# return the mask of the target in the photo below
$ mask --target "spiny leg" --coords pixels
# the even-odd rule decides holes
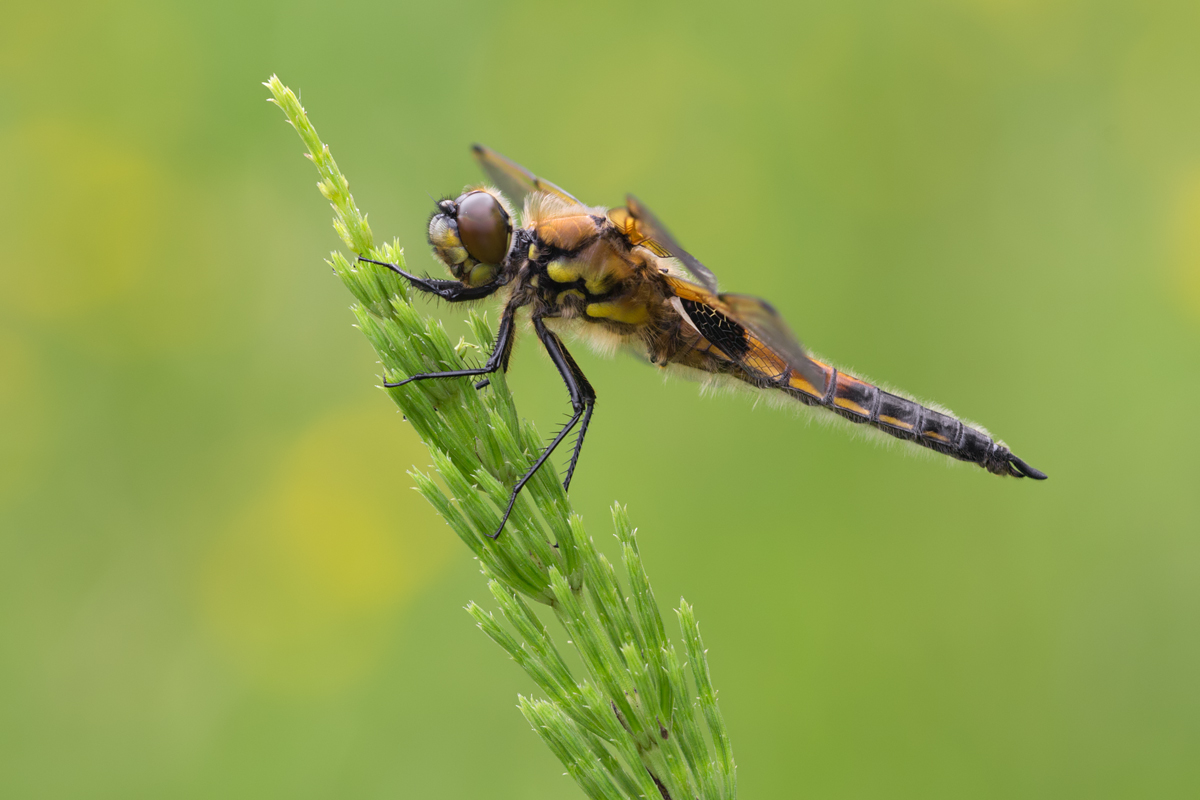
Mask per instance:
[[[584,411],[578,435],[574,445],[573,451],[563,483],[564,491],[568,490],[579,458],[582,447],[594,409],[596,400],[594,389],[568,351],[559,342],[559,346],[571,373],[579,385],[584,391]]]
[[[416,276],[401,269],[396,265],[359,256],[357,260],[385,267],[407,279],[418,290],[435,295],[449,302],[458,302],[476,300],[486,297],[494,293],[502,285],[496,281],[476,287],[468,286],[458,281],[450,280],[441,280]]]
[[[494,282],[478,287],[469,287],[457,281],[422,278],[406,272],[393,264],[358,256],[356,260],[385,267],[408,279],[414,287],[424,292],[434,294],[448,302],[457,302],[477,300],[490,295],[499,288],[500,282]],[[485,378],[475,384],[476,390],[481,389],[490,384],[490,380]],[[454,377],[449,373],[418,376],[421,377]],[[506,354],[499,369],[507,371],[508,354]],[[389,387],[402,385],[403,382],[395,384],[384,384]],[[461,372],[461,376],[481,373]],[[508,349],[511,353],[511,343]]]
[[[416,374],[397,382],[386,382],[382,385],[388,388],[399,387],[413,381],[435,378],[451,378],[490,374],[507,367],[514,337],[515,306],[509,305],[504,309],[498,329],[494,349],[483,367],[442,372]]]
[[[524,486],[544,463],[582,417],[584,424],[576,444],[564,488],[569,484],[582,444],[582,439],[596,399],[594,390],[568,352],[557,335],[546,328],[540,317],[534,317],[532,321],[538,336],[558,370],[569,391],[574,414],[545,449],[529,470],[515,484],[505,511],[498,527],[490,537],[494,539],[500,535],[512,511],[518,495]]]

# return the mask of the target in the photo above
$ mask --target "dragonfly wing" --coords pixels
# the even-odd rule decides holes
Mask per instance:
[[[558,186],[537,176],[517,163],[482,145],[476,144],[471,147],[474,155],[487,175],[506,196],[519,208],[523,206],[525,197],[534,192],[541,192],[554,195],[574,205],[583,205],[579,200]]]
[[[810,359],[801,343],[772,305],[762,299],[740,294],[721,294],[720,298],[732,312],[732,316],[750,329],[775,352],[784,357],[788,364],[810,383],[815,386],[823,385],[826,373]]]
[[[744,367],[772,382],[787,382],[790,377],[789,370],[797,373],[813,387],[824,387],[826,379],[824,370],[810,359],[802,345],[773,307],[764,300],[741,294],[716,294],[697,284],[666,276],[668,282],[694,326],[703,336]]]
[[[627,197],[626,209],[614,209],[609,215],[611,221],[624,230],[632,243],[646,246],[658,255],[678,259],[692,278],[709,291],[715,293],[719,290],[715,274],[684,249],[655,215],[640,201],[630,193]]]

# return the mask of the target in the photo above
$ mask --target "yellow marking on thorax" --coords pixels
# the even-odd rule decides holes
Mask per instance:
[[[597,296],[604,294],[609,289],[609,278],[611,277],[608,272],[588,277],[585,282],[585,287],[590,295]]]
[[[914,426],[910,423],[905,422],[891,416],[885,415],[880,415],[877,419],[881,422],[889,425],[907,430],[912,430]]]
[[[558,283],[573,283],[582,279],[589,294],[596,296],[605,294],[614,284],[627,277],[631,271],[627,262],[619,255],[610,251],[598,253],[594,248],[583,254],[579,260],[566,262],[562,261],[551,261],[546,268],[548,277]]]
[[[611,289],[613,284],[628,278],[632,271],[627,261],[605,244],[603,250],[599,251],[593,248],[596,257],[590,262],[591,268],[587,270],[585,284],[588,292],[593,295],[602,295]]]
[[[586,308],[587,315],[591,317],[610,319],[614,321],[635,325],[643,324],[649,320],[649,311],[645,303],[626,300],[615,302],[601,302],[589,304]]]
[[[571,262],[551,261],[546,268],[547,274],[550,279],[558,283],[572,283],[580,279],[584,265],[578,262]]]
[[[583,301],[587,300],[584,293],[577,289],[573,288],[558,293],[555,297],[555,302],[561,305],[565,299],[573,297]]]

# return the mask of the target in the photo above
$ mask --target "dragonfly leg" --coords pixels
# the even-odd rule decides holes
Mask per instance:
[[[385,267],[407,279],[418,290],[435,295],[449,302],[459,302],[476,300],[489,296],[502,285],[496,281],[476,287],[468,286],[458,281],[424,278],[407,272],[393,264],[358,256],[357,260]]]
[[[586,391],[583,397],[584,407],[579,433],[574,445],[573,451],[563,483],[564,491],[568,491],[580,454],[582,447],[595,406],[596,396],[593,388],[569,353],[564,347],[562,351],[576,381]]]
[[[596,398],[594,390],[557,335],[548,329],[539,317],[534,317],[532,321],[538,335],[568,388],[574,413],[570,420],[565,424],[531,467],[514,486],[502,519],[495,533],[490,535],[493,539],[499,536],[510,515],[521,490],[581,419],[583,424],[575,446],[564,487],[568,486],[577,462],[585,433],[593,411]]]
[[[514,337],[514,328],[515,306],[509,306],[504,309],[499,326],[494,349],[483,367],[442,372],[416,374],[397,382],[386,382],[382,385],[388,388],[395,388],[417,380],[464,377],[490,374],[507,367]],[[483,388],[478,384],[475,388]]]

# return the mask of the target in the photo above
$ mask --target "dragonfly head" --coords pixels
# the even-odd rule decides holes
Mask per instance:
[[[506,199],[497,191],[488,187],[480,187],[467,190],[455,199],[445,199],[440,202],[429,223],[429,239],[436,257],[445,264],[454,277],[468,286],[480,286],[493,281],[500,275],[512,245],[513,237],[512,211]]]

